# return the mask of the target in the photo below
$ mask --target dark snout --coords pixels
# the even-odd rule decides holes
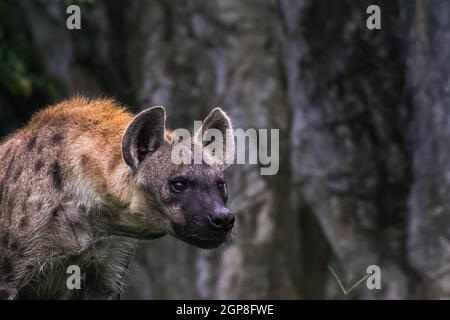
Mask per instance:
[[[220,207],[213,210],[208,213],[198,213],[185,225],[173,225],[176,236],[182,240],[200,248],[207,249],[216,248],[226,241],[235,223],[235,217],[230,210],[225,207],[220,206]]]
[[[225,208],[221,208],[211,213],[207,214],[208,227],[213,231],[228,232],[233,228],[235,220],[234,216],[229,209]]]

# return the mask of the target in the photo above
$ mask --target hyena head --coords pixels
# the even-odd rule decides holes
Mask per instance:
[[[133,171],[135,182],[131,206],[132,213],[137,216],[140,226],[155,229],[163,233],[168,233],[188,243],[201,248],[215,248],[226,240],[234,224],[235,217],[226,206],[228,192],[223,173],[227,165],[234,157],[234,145],[231,122],[224,112],[218,108],[214,109],[204,121],[194,138],[177,139],[175,134],[168,135],[165,129],[165,112],[163,107],[154,107],[136,115],[126,130],[122,140],[122,150],[124,161]],[[221,139],[220,152],[212,152],[208,145],[216,140],[204,141],[208,132],[216,132]],[[185,155],[201,155],[202,161],[195,161],[193,156],[189,162],[174,161],[175,149]]]

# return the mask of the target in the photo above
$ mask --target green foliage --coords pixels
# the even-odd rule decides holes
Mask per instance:
[[[16,97],[29,98],[38,90],[52,94],[57,92],[55,84],[46,76],[39,72],[36,62],[35,55],[29,35],[25,32],[18,37],[10,32],[15,26],[8,20],[14,1],[8,0],[4,1],[0,1],[0,90]],[[84,1],[81,2],[94,2],[90,0]],[[78,2],[80,1],[69,1],[72,2]]]
[[[32,95],[33,89],[36,86],[42,84],[42,79],[38,76],[34,74],[29,70],[28,57],[25,57],[21,49],[16,47],[1,34],[0,35],[0,59],[1,63],[0,74],[0,86],[12,95],[28,97]]]
[[[48,92],[53,96],[57,91],[55,84],[47,77],[40,72],[35,59],[35,52],[33,49],[32,43],[27,34],[19,38],[12,36],[10,30],[17,27],[10,25],[9,14],[12,10],[12,6],[16,5],[14,0],[0,0],[0,90],[17,97],[30,98],[36,90]],[[44,1],[57,4],[63,7],[73,4],[82,5],[94,5],[99,1],[95,0],[46,0]],[[64,9],[61,14],[66,14]]]

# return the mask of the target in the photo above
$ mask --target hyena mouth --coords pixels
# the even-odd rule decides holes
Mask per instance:
[[[202,249],[213,249],[218,247],[226,241],[226,238],[220,239],[206,239],[194,237],[186,237],[182,240],[187,243],[195,246]]]
[[[110,225],[109,234],[115,236],[132,238],[140,240],[150,240],[157,239],[163,237],[167,233],[157,230],[150,230],[146,228],[138,228],[126,226],[118,225]]]
[[[222,244],[227,241],[230,233],[226,233],[218,235],[212,236],[195,234],[191,234],[185,230],[186,229],[180,226],[174,225],[173,227],[173,231],[172,235],[176,238],[184,242],[199,248],[204,249],[213,249],[218,247]]]

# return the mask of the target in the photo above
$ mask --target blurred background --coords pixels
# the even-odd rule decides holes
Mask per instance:
[[[113,97],[134,112],[153,105],[166,105],[169,128],[191,127],[194,120],[204,119],[212,107],[220,106],[227,111],[237,128],[280,128],[280,170],[276,176],[260,176],[257,166],[234,165],[227,172],[231,206],[238,218],[233,240],[219,250],[209,251],[196,249],[170,237],[142,244],[130,266],[129,283],[124,299],[324,299],[383,299],[450,298],[450,2],[446,0],[368,0],[266,0],[215,0],[138,0],[126,1],[0,0],[0,133],[2,137],[24,124],[35,111],[78,93],[91,97]],[[328,267],[351,283],[366,274],[366,267],[372,264],[380,265],[382,290],[370,290],[363,284],[346,296],[340,290]],[[66,7],[73,3],[80,4],[82,22],[80,31],[66,29]],[[371,3],[381,7],[381,30],[368,30],[366,9]]]

